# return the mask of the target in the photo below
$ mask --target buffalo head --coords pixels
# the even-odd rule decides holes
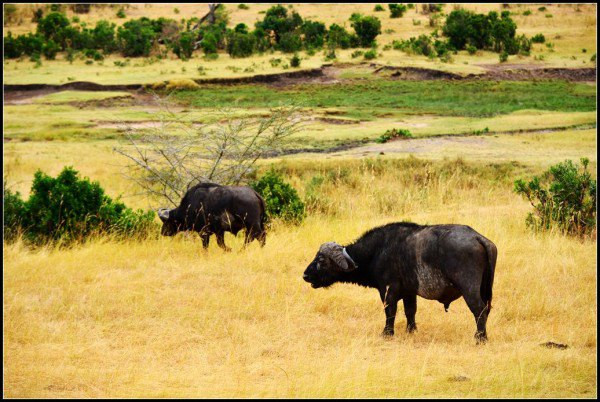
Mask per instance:
[[[357,268],[352,260],[348,258],[344,248],[340,245],[334,242],[329,242],[321,245],[320,249],[313,260],[309,265],[305,271],[303,277],[305,281],[310,283],[313,288],[327,287],[338,281],[339,277],[345,273],[351,272]]]
[[[180,231],[180,226],[171,210],[164,208],[158,209],[158,215],[163,223],[161,230],[161,234],[164,236],[173,236]]]

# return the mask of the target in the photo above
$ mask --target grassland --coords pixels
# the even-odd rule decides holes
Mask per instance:
[[[242,252],[240,238],[227,237],[235,252],[224,255],[214,244],[203,254],[196,239],[183,236],[125,243],[97,240],[70,250],[43,249],[32,252],[19,243],[4,246],[4,372],[6,396],[89,397],[183,396],[360,397],[465,396],[530,397],[594,397],[596,393],[596,330],[595,241],[583,242],[554,233],[534,235],[523,226],[528,204],[510,191],[512,178],[531,170],[508,163],[487,166],[457,161],[381,160],[291,161],[279,166],[298,189],[317,174],[325,177],[306,223],[298,227],[274,224],[264,250],[255,245]],[[490,343],[480,348],[473,343],[474,323],[463,300],[454,303],[447,314],[438,303],[419,300],[419,331],[411,337],[402,333],[403,318],[398,318],[398,336],[389,341],[379,337],[384,316],[375,291],[342,284],[319,292],[303,282],[300,275],[322,241],[349,242],[371,226],[402,219],[425,223],[467,223],[496,242],[500,251],[494,290],[494,306],[489,323]],[[569,344],[568,350],[546,349],[539,344],[550,341]],[[120,177],[105,172],[103,181],[108,187],[119,186]]]
[[[262,85],[207,86],[197,90],[175,91],[170,96],[180,117],[196,123],[209,123],[215,121],[217,109],[226,108],[239,115],[264,115],[270,107],[293,104],[300,106],[307,123],[304,130],[292,139],[292,147],[305,148],[309,145],[317,149],[364,140],[373,140],[391,128],[406,128],[416,137],[467,134],[482,132],[528,131],[594,125],[596,121],[595,85],[557,81],[528,82],[494,81],[453,82],[445,81],[391,81],[384,79],[375,79],[365,82],[351,79],[339,84],[308,84],[279,88]],[[122,131],[129,126],[141,131],[153,128],[152,124],[161,118],[171,119],[150,96],[135,96],[120,92],[92,92],[66,91],[6,105],[4,109],[4,135],[6,139],[26,141],[48,140],[77,141],[83,139],[118,139],[123,137]],[[28,116],[35,124],[25,119],[21,116]]]
[[[376,80],[366,84],[358,83],[334,85],[311,85],[297,86],[291,89],[275,89],[264,86],[243,86],[212,88],[205,88],[201,91],[180,91],[175,94],[175,99],[196,107],[261,107],[270,107],[289,102],[308,107],[348,107],[369,109],[380,108],[394,109],[406,112],[466,116],[491,116],[526,109],[533,109],[567,111],[591,111],[596,109],[595,86],[562,82],[505,82],[483,81],[450,83],[446,81],[398,81]]]
[[[274,220],[263,249],[256,243],[242,250],[242,236],[225,235],[233,253],[223,253],[213,241],[204,252],[196,235],[154,236],[142,242],[97,238],[68,249],[49,246],[31,249],[21,241],[3,244],[4,395],[8,397],[481,397],[597,397],[597,238],[575,239],[556,232],[532,233],[524,224],[531,205],[513,192],[514,180],[542,173],[551,165],[566,159],[590,158],[592,175],[597,178],[596,84],[559,81],[405,81],[374,74],[346,51],[339,51],[336,69],[337,84],[207,86],[171,93],[172,109],[179,118],[198,124],[218,122],[218,110],[229,107],[233,116],[262,116],[276,105],[296,103],[307,123],[292,139],[291,148],[325,151],[331,146],[356,145],[336,152],[292,154],[258,161],[259,174],[272,167],[278,170],[306,202],[308,217],[299,227]],[[393,340],[380,337],[385,317],[376,291],[349,285],[315,290],[302,280],[302,273],[322,242],[334,240],[344,245],[375,225],[407,219],[421,224],[454,223],[468,224],[498,245],[493,307],[488,324],[489,344],[475,346],[473,317],[462,299],[453,303],[447,314],[440,303],[419,299],[416,334],[404,334],[405,317],[400,307]],[[27,197],[36,169],[54,176],[69,165],[103,186],[110,197],[121,197],[128,206],[147,209],[156,204],[122,175],[126,160],[112,149],[123,145],[124,129],[150,133],[164,114],[148,93],[112,91],[39,92],[33,97],[5,93],[3,171],[7,185]],[[276,53],[244,59],[180,60],[131,59],[128,67],[115,67],[116,55],[88,66],[83,60],[43,62],[39,69],[27,61],[4,61],[6,83],[64,83],[79,80],[108,84],[153,83],[170,79],[229,77],[287,71],[268,62],[274,57],[286,61],[289,56]],[[545,61],[511,58],[509,63],[529,67],[592,67],[589,58],[595,51],[596,5],[545,5],[547,12],[538,11],[539,4],[509,5],[522,34],[544,33],[555,45],[553,52],[537,44],[532,55],[544,54]],[[402,19],[390,20],[387,12],[373,13],[374,4],[293,4],[303,17],[342,24],[353,11],[378,15],[383,24],[377,63],[442,69],[460,74],[479,73],[498,67],[497,53],[457,54],[451,64],[380,48],[393,40],[431,32],[427,16],[410,11]],[[156,17],[186,18],[205,14],[206,4],[138,4],[125,7],[127,18]],[[230,4],[231,24],[255,22],[270,5],[249,4],[247,11]],[[390,128],[409,129],[415,139],[376,144],[372,141]],[[27,15],[35,6],[19,5],[22,23],[4,25],[4,32],[23,33],[34,28]],[[78,17],[87,23],[114,18],[117,8],[104,5]],[[325,55],[303,56],[302,68],[319,67]],[[501,9],[501,4],[462,5],[480,12]],[[564,351],[539,345],[549,341],[569,345]]]
[[[115,55],[107,57],[104,61],[87,65],[83,59],[77,59],[71,65],[61,54],[56,61],[44,62],[36,68],[35,63],[27,60],[4,62],[4,81],[8,84],[46,83],[59,84],[74,81],[88,80],[103,84],[151,83],[169,79],[230,77],[291,71],[283,69],[291,55],[277,52],[244,59],[232,59],[226,54],[221,54],[217,60],[205,61],[199,53],[190,60],[183,63],[172,55],[166,60],[149,59],[141,60],[131,59],[129,67],[118,67],[113,62],[124,58]],[[545,5],[546,11],[538,11],[536,5],[521,4],[510,6],[509,10],[518,27],[517,33],[532,36],[542,32],[554,45],[552,49],[543,44],[535,44],[530,57],[510,56],[508,63],[517,67],[594,67],[591,57],[596,51],[596,6],[592,4],[582,5],[569,4]],[[378,37],[379,55],[376,62],[393,66],[407,66],[437,69],[459,74],[484,73],[489,67],[498,65],[498,54],[490,52],[478,52],[475,56],[462,51],[455,55],[451,63],[445,63],[395,50],[382,50],[394,40],[431,33],[435,28],[429,26],[428,16],[414,10],[409,10],[402,19],[389,19],[389,11],[373,13],[373,4],[299,4],[291,6],[305,18],[322,21],[328,26],[334,22],[350,29],[348,18],[354,12],[378,16],[382,22],[382,34]],[[115,18],[117,9],[106,6],[93,8],[89,14],[77,15],[83,23],[94,24],[101,19],[107,19],[119,25],[131,18],[148,17],[153,18],[164,17],[178,19],[204,15],[207,9],[206,5],[196,4],[135,4],[126,9],[127,18],[121,19]],[[253,25],[270,5],[266,4],[252,4],[248,10],[239,9],[236,4],[227,4],[231,27],[240,22]],[[29,32],[37,27],[30,21],[35,5],[17,5],[19,17],[14,23],[4,24],[4,35],[10,30],[14,35]],[[479,12],[499,11],[504,10],[500,4],[463,4],[445,6],[444,12],[449,13],[456,7],[462,7]],[[325,62],[325,52],[320,52],[311,56],[302,51],[302,69],[318,67]],[[338,63],[356,63],[363,60],[351,58],[352,50],[336,51]],[[279,57],[283,62],[274,68],[268,60]],[[528,17],[522,14],[527,10],[533,12]],[[75,14],[67,10],[69,18]]]

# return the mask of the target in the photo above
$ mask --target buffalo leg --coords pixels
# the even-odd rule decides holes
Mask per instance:
[[[210,234],[202,234],[201,236],[203,248],[206,249],[208,248],[210,239]]]
[[[253,227],[252,230],[253,238],[251,239],[255,239],[258,240],[262,248],[264,246],[266,242],[266,233],[262,227],[258,226],[259,227]]]
[[[404,310],[407,320],[407,327],[406,329],[408,333],[414,332],[417,328],[415,320],[415,317],[417,309],[417,300],[416,295],[412,295],[414,296],[403,297]]]
[[[251,229],[246,229],[243,246],[244,248],[253,240],[252,231]]]
[[[225,245],[224,238],[224,232],[222,231],[220,231],[216,233],[217,242],[218,246],[222,248],[223,250],[227,252],[231,251],[231,249]]]
[[[464,295],[465,300],[469,308],[474,315],[477,328],[477,330],[475,334],[475,338],[478,344],[481,343],[485,343],[487,340],[486,325],[488,317],[489,312],[487,304],[483,302],[479,294],[475,291],[476,292],[470,292]]]
[[[258,239],[259,243],[260,243],[261,247],[264,247],[266,243],[266,233],[264,230],[260,235]]]
[[[379,291],[384,305],[384,309],[386,317],[386,323],[384,329],[382,333],[383,336],[394,336],[394,326],[397,309],[397,304],[400,299],[397,293],[388,286],[384,292]]]

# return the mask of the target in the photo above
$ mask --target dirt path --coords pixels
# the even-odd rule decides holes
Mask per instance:
[[[381,144],[371,143],[361,146],[348,147],[342,150],[327,150],[332,154],[343,152],[345,155],[362,156],[373,154],[384,154],[389,153],[404,154],[435,153],[449,147],[469,149],[485,148],[489,147],[494,138],[501,136],[520,134],[529,134],[533,135],[545,134],[572,129],[577,130],[595,128],[593,125],[585,124],[583,125],[564,127],[558,127],[546,129],[519,130],[499,132],[493,132],[483,135],[442,135],[434,137],[407,139],[400,139]]]
[[[466,134],[452,134],[409,139],[400,139],[381,144],[366,140],[354,141],[326,149],[317,149],[309,148],[288,150],[267,155],[267,157],[277,157],[302,153],[311,154],[327,154],[331,156],[349,155],[358,157],[382,154],[404,154],[435,153],[449,147],[466,147],[463,149],[484,149],[490,146],[491,141],[500,136],[523,134],[539,135],[562,131],[570,129],[579,130],[595,128],[595,125],[583,124],[580,125],[542,129],[534,129],[497,132],[491,132],[484,135]]]

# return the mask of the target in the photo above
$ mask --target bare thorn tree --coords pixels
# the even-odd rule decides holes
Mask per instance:
[[[125,139],[115,151],[127,158],[129,163],[125,166],[125,176],[140,187],[142,194],[148,195],[151,199],[177,206],[185,193],[191,186],[201,182],[215,182],[221,184],[237,185],[245,183],[254,166],[259,159],[275,152],[281,152],[289,142],[289,137],[301,130],[305,121],[300,115],[298,106],[282,106],[271,109],[267,116],[245,116],[232,109],[221,109],[216,112],[216,122],[207,124],[193,122],[188,112],[173,112],[167,99],[154,96],[159,108],[157,121],[141,129],[136,129],[130,124],[122,123]]]

